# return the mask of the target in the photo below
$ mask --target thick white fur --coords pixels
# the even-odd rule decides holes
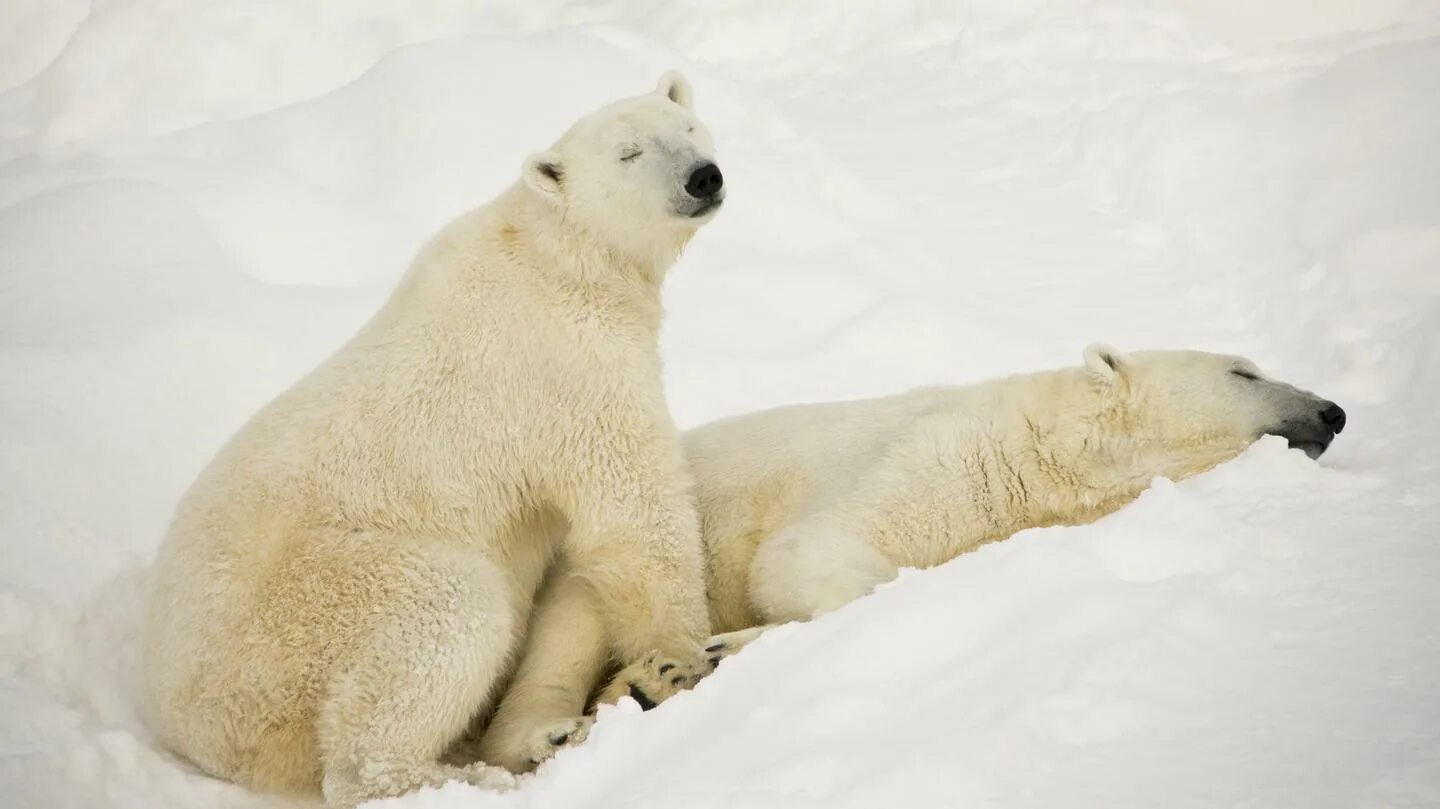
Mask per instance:
[[[1279,382],[1241,378],[1231,371],[1259,374],[1244,358],[1193,352],[1147,352],[1126,356],[1103,346],[1092,346],[1081,367],[1017,376],[962,387],[925,389],[879,399],[780,408],[713,423],[685,434],[684,447],[696,483],[705,550],[712,630],[727,634],[712,638],[707,655],[725,656],[756,635],[755,626],[813,617],[863,595],[905,567],[930,567],[1029,527],[1089,522],[1133,500],[1155,476],[1188,477],[1236,455],[1270,427],[1290,419],[1314,419],[1326,401]],[[579,713],[597,681],[603,660],[604,638],[585,638],[575,618],[567,629],[537,620],[527,643],[531,655],[552,654],[563,643],[569,672],[585,673],[568,683],[558,668],[549,670],[545,703],[534,708],[524,675],[500,703],[506,724],[491,728],[486,740],[493,762],[518,771],[526,768],[510,751],[515,729]],[[570,592],[569,609],[583,615],[583,599]],[[611,700],[625,693],[624,687],[606,689]]]
[[[690,110],[688,84],[672,73],[651,93],[618,102],[583,118],[550,149],[526,161],[523,178],[493,201],[448,225],[422,250],[388,303],[346,346],[260,412],[227,444],[184,496],[161,550],[145,648],[147,683],[157,729],[166,744],[211,774],[262,789],[322,793],[339,807],[456,778],[503,788],[512,777],[496,767],[442,765],[439,757],[507,677],[529,619],[532,601],[562,537],[568,576],[585,587],[589,633],[605,637],[602,655],[632,662],[658,652],[691,661],[708,631],[700,544],[688,477],[662,391],[657,343],[660,281],[705,217],[689,217],[684,182],[695,165],[713,158],[709,136]]]

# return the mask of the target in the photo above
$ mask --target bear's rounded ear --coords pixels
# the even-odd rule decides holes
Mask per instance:
[[[553,151],[545,151],[530,155],[525,161],[522,172],[522,178],[528,186],[553,204],[561,199],[564,173],[559,154]]]
[[[1112,383],[1121,377],[1126,369],[1126,361],[1122,354],[1112,347],[1104,344],[1097,344],[1089,345],[1084,351],[1084,362],[1087,370],[1092,377],[1099,381]]]
[[[679,71],[671,70],[662,75],[657,85],[655,92],[660,95],[666,96],[672,101],[687,109],[693,110],[693,93],[690,83]]]

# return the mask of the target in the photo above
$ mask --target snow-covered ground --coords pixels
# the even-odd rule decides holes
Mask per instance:
[[[1135,505],[1092,526],[1033,531],[898,582],[821,620],[769,634],[696,688],[650,713],[607,710],[592,737],[504,796],[455,785],[387,803],[393,807],[1304,807],[1440,806],[1440,143],[1440,8],[1425,2],[1183,0],[896,2],[653,0],[182,2],[162,0],[4,0],[0,16],[0,803],[20,807],[283,806],[201,776],[157,749],[135,710],[137,620],[147,566],[178,494],[232,429],[346,338],[382,300],[423,238],[456,213],[488,199],[580,112],[647,87],[669,66],[689,73],[731,187],[727,210],[697,238],[668,285],[665,345],[672,407],[682,425],[785,402],[871,395],[1077,361],[1085,343],[1231,350],[1347,406],[1351,425],[1318,465],[1271,439],[1211,474],[1176,485],[1161,480]]]

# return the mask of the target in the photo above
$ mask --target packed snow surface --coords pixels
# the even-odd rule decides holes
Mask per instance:
[[[672,408],[682,426],[781,403],[875,395],[1077,362],[1084,344],[1102,339],[1123,348],[1190,347],[1247,354],[1273,373],[1343,403],[1351,425],[1318,464],[1270,439],[1210,474],[1177,484],[1160,480],[1134,505],[1091,526],[1035,530],[896,582],[820,620],[771,632],[694,690],[642,715],[632,704],[605,711],[592,737],[502,796],[455,784],[385,803],[389,807],[776,807],[1432,807],[1440,805],[1440,51],[1440,10],[1432,3],[973,0],[953,3],[733,0],[463,3],[5,0],[0,39],[0,783],[7,807],[283,806],[288,803],[206,778],[159,749],[138,716],[136,648],[146,569],[181,490],[246,416],[332,351],[378,306],[428,233],[511,182],[522,160],[590,107],[649,88],[665,67],[688,72],[731,188],[727,210],[698,236],[668,283],[664,346]]]

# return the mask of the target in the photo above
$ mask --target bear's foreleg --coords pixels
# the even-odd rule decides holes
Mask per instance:
[[[599,616],[597,600],[588,583],[574,575],[565,559],[558,559],[536,601],[524,650],[509,686],[482,737],[478,749],[481,759],[517,773],[527,772],[553,755],[561,747],[582,742],[593,720],[583,715],[587,702],[610,664],[609,644]]]
[[[898,568],[865,537],[821,517],[812,517],[786,527],[759,545],[751,564],[749,582],[750,597],[757,612],[769,622],[804,621],[837,608],[872,591],[878,584],[891,580],[898,574]]]
[[[481,759],[519,773],[527,772],[554,755],[562,747],[581,743],[587,736],[594,719],[582,713],[610,663],[610,646],[599,618],[599,604],[588,583],[576,576],[562,557],[536,600],[524,652],[509,686],[480,741],[477,752]],[[693,685],[723,658],[735,653],[767,627],[758,627],[709,638],[703,651],[680,660],[653,654],[620,670],[598,694],[595,704],[614,704],[628,695],[646,709]]]
[[[569,480],[558,498],[571,526],[561,546],[575,573],[590,584],[616,659],[625,662],[639,661],[654,653],[682,660],[697,659],[710,630],[698,520],[678,446],[672,448],[657,440],[636,443],[632,435],[612,436],[618,447],[593,447],[590,462]]]

